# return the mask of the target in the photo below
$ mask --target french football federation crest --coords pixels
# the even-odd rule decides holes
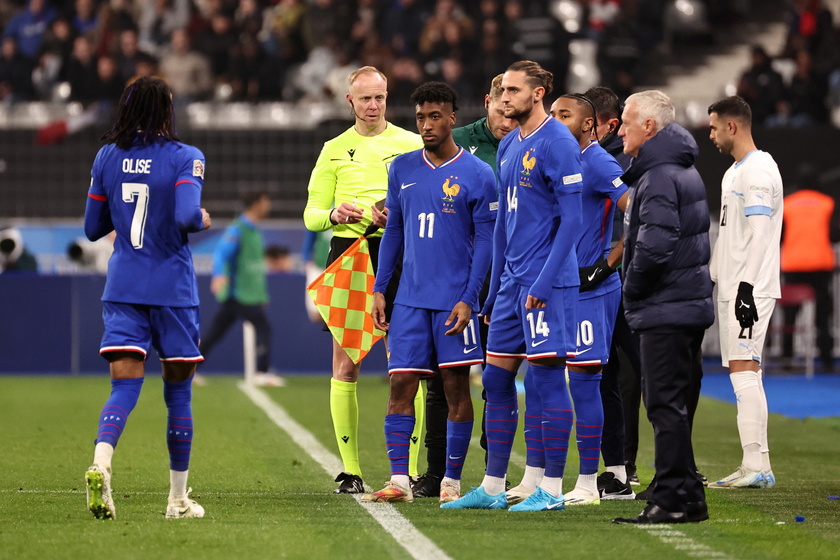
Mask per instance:
[[[451,183],[451,178],[447,178],[442,185],[442,189],[446,196],[443,197],[443,200],[450,202],[454,202],[454,197],[458,195],[460,191],[460,185],[456,183]]]
[[[531,170],[533,169],[537,161],[536,156],[531,156],[530,150],[524,154],[522,161],[523,168],[522,169],[522,175],[530,175]]]

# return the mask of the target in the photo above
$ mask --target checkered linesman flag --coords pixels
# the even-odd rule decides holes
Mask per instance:
[[[370,258],[367,238],[363,236],[358,239],[317,278],[308,287],[308,293],[338,343],[348,354],[355,364],[360,362],[385,333],[375,327],[370,312],[373,301],[373,289],[375,278]]]

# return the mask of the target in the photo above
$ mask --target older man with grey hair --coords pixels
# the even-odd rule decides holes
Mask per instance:
[[[614,523],[644,524],[697,522],[709,519],[703,485],[697,475],[691,440],[691,419],[698,400],[702,372],[700,350],[704,332],[713,322],[712,284],[708,265],[710,258],[709,226],[710,222],[705,186],[694,164],[699,148],[692,136],[675,121],[674,105],[665,93],[654,90],[636,93],[626,99],[619,136],[623,139],[624,153],[634,158],[623,179],[630,187],[630,198],[625,216],[625,235],[623,301],[628,325],[639,334],[643,390],[648,417],[655,429],[655,484],[648,506],[635,518],[615,518]]]

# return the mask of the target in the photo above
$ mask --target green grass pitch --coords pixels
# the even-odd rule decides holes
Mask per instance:
[[[0,478],[0,559],[302,558],[371,559],[413,557],[353,497],[332,495],[335,484],[321,466],[237,387],[238,379],[210,377],[208,386],[194,388],[195,435],[190,476],[193,495],[208,511],[204,520],[164,520],[168,486],[168,459],[164,440],[165,420],[161,380],[149,377],[114,457],[113,488],[118,517],[114,521],[95,520],[85,507],[83,475],[92,458],[97,415],[109,392],[105,378],[37,377],[0,377],[0,428],[2,443]],[[840,559],[840,500],[827,499],[840,493],[840,420],[835,419],[798,421],[771,414],[770,441],[777,487],[770,490],[707,490],[711,519],[705,523],[644,529],[610,524],[611,518],[637,514],[645,504],[638,501],[602,502],[600,506],[570,507],[566,511],[516,514],[504,511],[440,511],[436,500],[424,499],[393,507],[449,559],[629,558]],[[729,474],[741,460],[734,406],[703,398],[697,413],[694,442],[699,469],[711,478]],[[321,377],[289,377],[287,387],[263,390],[332,454],[337,455],[328,407],[328,375]],[[361,458],[366,484],[378,490],[389,476],[382,426],[388,388],[383,377],[371,376],[359,381]],[[644,485],[652,477],[652,430],[644,419],[638,471]],[[474,446],[467,461],[463,485],[478,485],[483,472],[482,450]],[[520,432],[509,477],[518,484],[524,451]],[[577,453],[570,451],[564,489],[572,489],[577,469]]]

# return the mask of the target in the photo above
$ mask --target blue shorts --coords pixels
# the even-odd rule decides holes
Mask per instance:
[[[483,363],[484,359],[480,338],[477,312],[473,312],[470,321],[464,331],[460,335],[448,336],[444,333],[453,327],[444,325],[451,312],[416,308],[395,304],[390,321],[390,327],[388,335],[389,351],[389,374],[404,373],[434,374],[436,366],[442,368],[450,368]]]
[[[553,288],[544,309],[525,309],[529,288],[504,277],[492,312],[487,343],[487,355],[502,358],[509,357],[535,359],[549,357],[574,357],[576,353],[576,324],[579,287]]]
[[[615,290],[599,296],[578,300],[577,356],[568,360],[566,364],[579,366],[604,365],[609,361],[611,342],[621,296],[621,290],[619,286]]]
[[[100,348],[100,354],[118,351],[134,351],[142,354],[145,358],[152,346],[158,352],[161,361],[184,362],[199,362],[205,360],[198,349],[199,337],[199,310],[198,306],[181,308],[120,303],[103,301],[103,317],[105,329]]]

